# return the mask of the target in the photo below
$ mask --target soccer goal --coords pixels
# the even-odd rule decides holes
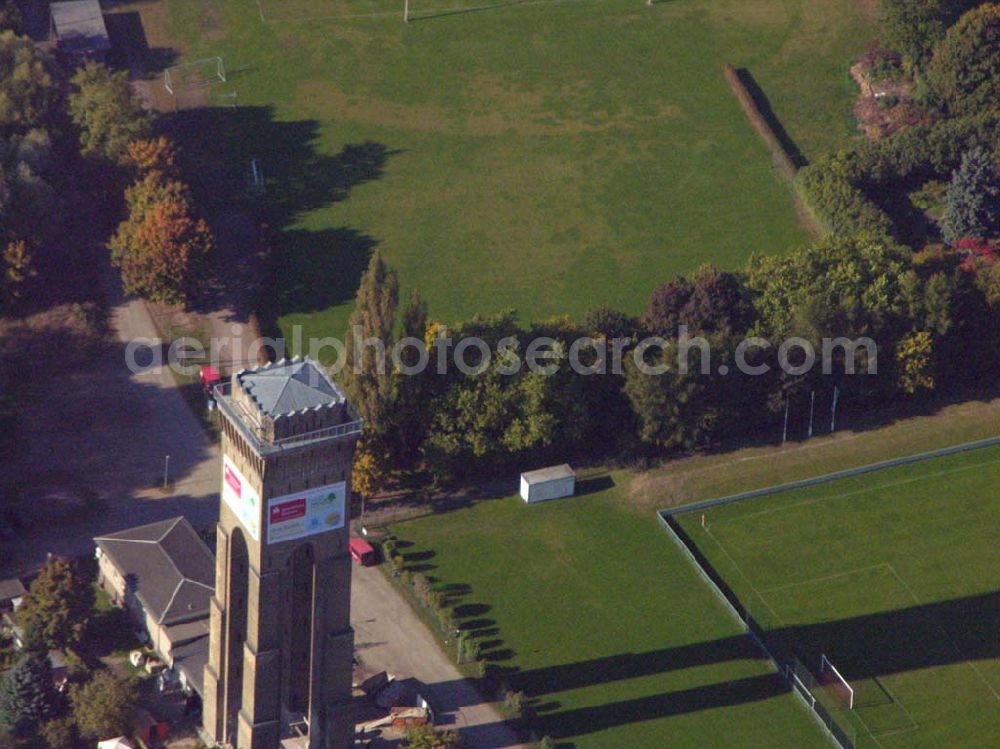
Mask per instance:
[[[178,65],[168,68],[164,71],[164,84],[167,91],[172,94],[176,94],[181,91],[208,86],[227,81],[222,57],[213,57]]]
[[[855,690],[839,671],[830,661],[825,654],[822,654],[819,675],[819,681],[823,686],[831,688],[841,699],[844,704],[853,711],[854,705]]]

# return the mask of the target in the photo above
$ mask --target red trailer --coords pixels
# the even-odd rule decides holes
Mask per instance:
[[[355,562],[363,566],[371,566],[377,564],[377,555],[375,549],[365,540],[361,538],[351,538],[349,544],[349,552]]]

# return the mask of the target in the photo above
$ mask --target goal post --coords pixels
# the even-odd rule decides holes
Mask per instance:
[[[172,94],[191,89],[209,86],[226,81],[226,75],[222,57],[212,57],[169,67],[164,72],[164,84],[167,91]]]
[[[849,709],[853,710],[854,706],[854,702],[855,690],[828,658],[824,653],[821,657],[819,680],[822,685],[832,687],[840,696]]]

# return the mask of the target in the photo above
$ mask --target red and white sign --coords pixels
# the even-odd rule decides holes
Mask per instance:
[[[235,494],[238,497],[242,496],[242,481],[236,469],[229,465],[224,465],[224,480],[229,487]]]
[[[346,482],[340,482],[304,491],[297,494],[290,494],[270,499],[268,503],[268,524],[267,543],[277,543],[343,528],[346,518]]]
[[[279,523],[303,517],[306,515],[307,503],[305,498],[297,498],[270,505],[269,519],[271,524]]]

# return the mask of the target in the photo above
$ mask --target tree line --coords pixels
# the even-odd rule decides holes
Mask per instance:
[[[420,476],[438,484],[502,472],[572,455],[604,460],[644,460],[671,450],[689,450],[736,438],[765,439],[773,436],[775,420],[790,399],[837,388],[855,408],[868,408],[894,398],[916,398],[992,375],[1000,369],[1000,352],[990,343],[1000,330],[1000,264],[941,246],[916,253],[878,236],[832,237],[782,256],[754,256],[740,272],[709,266],[656,287],[640,317],[603,307],[591,310],[580,324],[564,317],[523,325],[510,310],[445,326],[431,318],[426,305],[416,294],[401,306],[396,275],[376,253],[361,281],[346,348],[347,360],[341,379],[350,399],[366,421],[355,464],[355,489],[366,495],[387,487],[386,483]],[[413,365],[403,349],[398,366],[379,371],[374,355],[354,360],[354,331],[384,339],[388,348],[406,336],[424,341],[431,362],[436,362],[443,343],[476,336],[489,347],[488,365],[474,348],[464,353],[472,375],[450,365],[442,375],[433,365],[414,375],[403,371]],[[797,336],[819,353],[825,340],[870,338],[877,348],[840,348],[826,373],[819,365],[799,374],[779,366],[778,343]],[[621,374],[582,374],[569,366],[569,348],[580,338],[624,341]],[[500,343],[509,336],[525,342],[544,336],[553,340],[547,351],[554,372],[547,375],[522,367],[514,374],[505,373],[510,351]],[[696,350],[686,373],[677,365],[683,329],[711,345],[711,369],[703,374]],[[637,365],[636,346],[652,335],[664,340],[637,360],[649,365],[668,364],[669,371],[653,377]],[[764,338],[773,345],[747,348],[747,362],[758,375],[732,367],[735,350],[749,337]],[[790,364],[800,365],[805,355],[792,352]],[[595,364],[598,354],[582,355],[584,364]]]
[[[121,221],[109,244],[112,262],[121,269],[125,291],[158,301],[184,303],[196,289],[202,267],[213,246],[210,230],[194,208],[189,189],[180,178],[174,146],[155,134],[155,119],[132,89],[127,74],[91,60],[71,71],[29,38],[16,34],[19,18],[15,5],[7,2],[0,7],[0,95],[0,314],[17,314],[52,303],[52,283],[67,273],[69,260],[86,268],[88,245],[106,238],[116,222]]]

